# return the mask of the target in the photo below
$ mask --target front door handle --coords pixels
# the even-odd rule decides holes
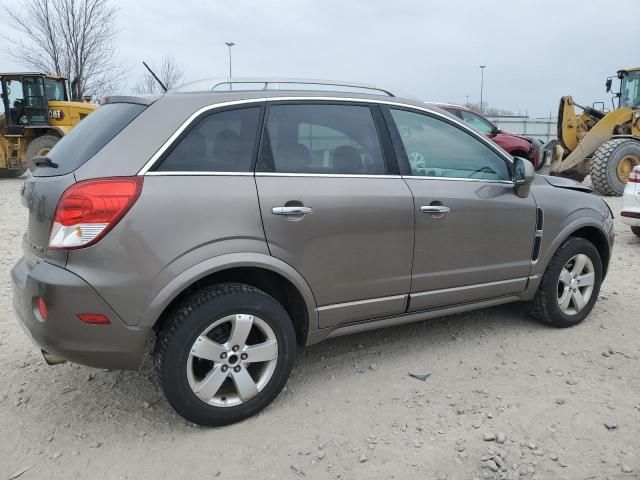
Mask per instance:
[[[439,214],[445,214],[449,212],[450,208],[445,206],[439,205],[430,205],[428,206],[422,206],[420,207],[420,211],[424,213]]]
[[[272,207],[272,214],[277,215],[286,215],[284,216],[293,215],[305,215],[310,214],[314,211],[310,207],[298,206],[289,206],[291,207],[283,206],[278,207]]]

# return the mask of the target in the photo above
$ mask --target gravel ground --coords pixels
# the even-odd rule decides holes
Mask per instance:
[[[640,320],[636,287],[640,271],[640,241],[621,222],[609,274],[592,315],[580,326],[559,331],[533,322],[517,304],[326,341],[303,352],[284,393],[261,414],[238,425],[216,429],[199,428],[185,422],[172,411],[157,387],[148,354],[139,372],[97,370],[69,364],[48,367],[13,318],[9,271],[19,256],[19,243],[27,220],[17,194],[21,180],[1,180],[0,195],[0,480],[23,472],[19,479],[126,479],[224,478],[463,479],[575,479],[640,478]],[[621,204],[619,197],[607,200],[618,217]],[[424,382],[408,374],[431,374]]]

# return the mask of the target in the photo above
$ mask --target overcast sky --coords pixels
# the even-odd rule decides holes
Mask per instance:
[[[140,62],[145,59],[153,65],[166,53],[173,53],[183,67],[186,80],[227,76],[228,54],[224,41],[233,41],[233,76],[262,76],[342,79],[376,84],[403,92],[425,100],[464,103],[466,95],[478,102],[480,94],[480,64],[486,64],[484,98],[490,105],[539,116],[555,112],[561,95],[572,94],[577,102],[611,101],[604,89],[605,78],[620,68],[640,65],[640,42],[638,38],[639,0],[538,0],[534,1],[482,0],[351,0],[209,1],[189,0],[113,0],[119,7],[119,55],[123,64],[130,68],[129,89],[143,72]],[[3,50],[0,54],[0,70],[20,68]],[[0,33],[9,34],[6,16],[0,14]],[[4,4],[16,8],[20,0],[3,0]]]

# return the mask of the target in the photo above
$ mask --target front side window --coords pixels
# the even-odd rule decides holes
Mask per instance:
[[[408,158],[412,175],[421,176],[489,180],[510,180],[509,170],[505,161],[500,156],[479,140],[468,133],[444,121],[427,115],[403,110],[391,109],[391,114],[399,132]]]
[[[260,114],[260,107],[252,107],[213,113],[201,119],[177,142],[155,170],[161,171],[248,172],[251,168],[258,129]]]
[[[260,157],[259,169],[263,171],[294,173],[339,174],[386,174],[386,169],[376,127],[369,107],[363,106],[315,104],[317,105],[275,105],[270,108],[267,124],[267,134]]]
[[[489,122],[478,115],[474,113],[462,110],[460,113],[464,122],[476,130],[484,134],[489,134],[493,132],[493,125]]]

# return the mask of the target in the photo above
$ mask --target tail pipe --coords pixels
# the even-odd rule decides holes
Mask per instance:
[[[55,365],[63,363],[67,362],[66,361],[66,360],[54,354],[48,352],[44,350],[41,350],[43,356],[48,365]]]

